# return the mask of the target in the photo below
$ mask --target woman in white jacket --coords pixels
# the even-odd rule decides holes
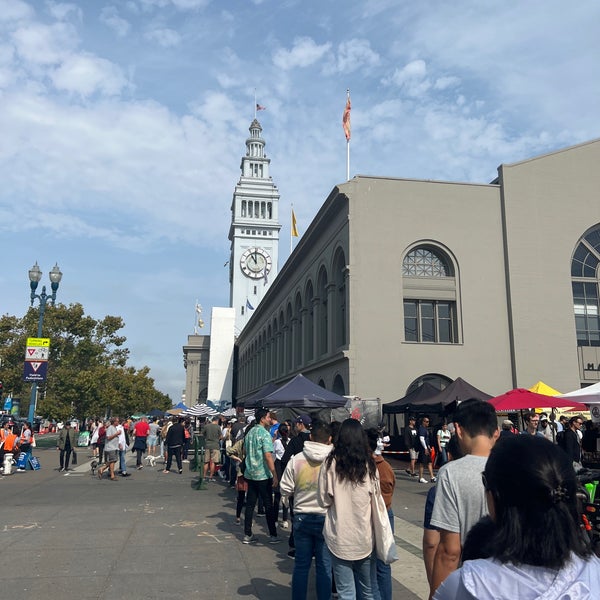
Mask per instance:
[[[354,600],[357,596],[363,600],[373,600],[370,567],[370,559],[374,544],[371,516],[371,494],[374,490],[373,481],[378,478],[376,465],[365,433],[360,423],[354,419],[346,419],[342,424],[333,450],[323,463],[319,476],[317,500],[320,506],[327,509],[323,531],[324,539],[331,554],[333,570],[338,596],[342,600]]]
[[[482,475],[492,522],[487,533],[485,542],[487,558],[466,561],[460,569],[452,573],[440,587],[433,600],[500,600],[504,599],[535,600],[591,600],[600,594],[600,559],[593,555],[587,535],[581,527],[581,518],[577,511],[576,494],[577,483],[571,460],[562,449],[541,437],[520,435],[501,438],[494,446]],[[468,535],[465,545],[465,551],[470,542]]]

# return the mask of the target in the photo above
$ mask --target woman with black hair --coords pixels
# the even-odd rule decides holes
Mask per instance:
[[[459,570],[453,572],[440,587],[434,596],[435,600],[475,599],[480,600],[496,600],[507,599],[580,600],[597,598],[600,588],[600,559],[592,555],[589,541],[581,527],[576,500],[577,481],[571,461],[560,448],[541,437],[520,435],[503,438],[494,446],[482,475],[492,523],[489,527],[485,552],[490,558],[467,560]]]
[[[354,419],[346,419],[341,425],[333,450],[323,463],[319,477],[317,498],[320,506],[327,509],[323,531],[324,539],[331,554],[333,570],[338,596],[341,600],[354,600],[357,596],[364,600],[374,599],[371,582],[370,559],[374,544],[371,516],[371,495],[375,490],[374,481],[378,478],[376,465],[365,433],[360,423]]]

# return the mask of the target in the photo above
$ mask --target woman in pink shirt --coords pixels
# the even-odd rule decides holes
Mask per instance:
[[[338,596],[342,600],[353,600],[358,596],[365,600],[373,600],[370,567],[370,557],[373,550],[374,542],[371,520],[371,494],[374,490],[373,481],[378,478],[376,465],[365,433],[360,423],[354,419],[347,419],[342,423],[334,449],[324,462],[319,475],[318,498],[319,505],[327,509],[323,531],[325,541],[330,552]]]

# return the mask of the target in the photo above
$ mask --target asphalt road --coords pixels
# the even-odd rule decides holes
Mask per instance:
[[[39,457],[41,469],[0,477],[0,501],[2,508],[0,527],[0,587],[2,594],[31,600],[53,598],[62,600],[113,599],[254,598],[276,600],[289,597],[293,561],[287,557],[287,534],[281,531],[282,542],[276,546],[266,545],[266,525],[258,518],[254,528],[260,540],[254,547],[241,544],[242,530],[234,524],[235,492],[222,482],[212,483],[204,490],[194,489],[197,476],[186,464],[183,474],[162,474],[163,464],[137,471],[134,466],[130,477],[113,482],[92,477],[87,449],[79,449],[79,463],[73,472],[59,473],[55,442],[48,437],[50,449],[39,443],[34,455]],[[397,487],[393,504],[396,517],[396,537],[401,559],[392,566],[395,599],[414,600],[428,596],[421,556],[421,525],[424,502],[429,484],[419,484],[404,474],[402,463],[394,463],[397,470]],[[315,597],[312,577],[308,597]],[[128,454],[128,466],[134,463],[133,454]]]

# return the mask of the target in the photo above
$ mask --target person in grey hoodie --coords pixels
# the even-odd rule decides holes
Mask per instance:
[[[313,421],[309,440],[305,441],[301,452],[292,456],[286,466],[280,482],[280,491],[284,500],[294,495],[294,510],[295,560],[292,581],[292,600],[306,600],[308,578],[313,556],[315,556],[316,588],[318,600],[327,600],[331,599],[332,575],[331,559],[323,535],[323,527],[327,510],[319,505],[317,497],[319,472],[322,463],[331,451],[331,431],[329,425],[321,421]]]
[[[577,482],[571,461],[560,448],[541,437],[520,435],[503,438],[493,448],[482,475],[492,522],[487,532],[485,553],[488,557],[465,561],[462,567],[451,574],[437,590],[433,600],[535,600],[593,600],[600,592],[600,559],[593,554],[587,534],[580,526],[581,518],[577,510],[576,494]],[[469,535],[465,543],[465,550],[469,545]]]

